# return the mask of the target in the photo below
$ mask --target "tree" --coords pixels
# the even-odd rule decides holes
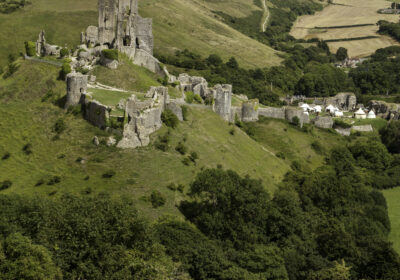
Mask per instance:
[[[341,61],[345,60],[348,56],[348,54],[347,49],[343,47],[339,47],[336,53],[336,56],[337,60]]]
[[[176,128],[178,126],[179,122],[178,118],[177,117],[170,109],[166,109],[162,114],[161,116],[161,120],[163,121],[165,125],[172,128]]]
[[[27,41],[23,44],[25,44],[26,55],[32,57],[36,55],[36,47],[35,43],[30,41]]]
[[[391,153],[400,153],[400,121],[391,121],[386,127],[380,130],[380,135],[383,143]]]
[[[222,64],[222,60],[220,56],[215,54],[211,54],[207,59],[208,64],[214,66],[218,66]]]
[[[234,57],[231,57],[227,63],[226,64],[229,68],[236,69],[240,68],[239,67],[239,65],[237,61]]]
[[[0,273],[3,279],[24,279],[28,280],[49,279],[62,279],[60,270],[54,263],[48,250],[42,246],[33,244],[31,240],[27,237],[23,236],[19,233],[15,233],[8,236],[0,245]]]

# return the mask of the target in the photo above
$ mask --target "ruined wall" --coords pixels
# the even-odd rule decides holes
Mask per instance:
[[[258,111],[259,115],[262,116],[270,118],[281,119],[285,120],[285,107],[278,108],[272,107],[262,107],[264,108],[259,108]]]
[[[355,131],[364,132],[373,132],[373,128],[371,124],[367,124],[369,125],[352,126],[352,128],[351,129]]]
[[[328,129],[333,127],[333,123],[334,123],[332,118],[331,117],[327,117],[317,116],[313,121],[313,123],[316,127]]]
[[[290,122],[293,122],[294,117],[297,117],[299,120],[301,127],[304,123],[308,123],[310,122],[309,117],[308,115],[304,114],[304,112],[302,109],[296,108],[286,108],[285,111],[285,119]]]
[[[392,103],[387,103],[383,101],[379,101],[373,100],[369,102],[368,107],[370,110],[374,110],[375,113],[377,117],[379,117],[390,120],[396,120],[400,119],[400,104]]]
[[[133,62],[137,65],[147,68],[149,70],[162,76],[165,76],[165,73],[160,65],[160,62],[149,53],[145,51],[140,49],[136,49]]]
[[[330,105],[330,104],[337,107],[341,110],[344,110],[349,111],[354,110],[357,104],[357,100],[355,94],[353,93],[340,93],[335,96],[326,98],[324,98],[323,103],[326,106]]]
[[[109,118],[109,113],[110,109],[106,106],[95,100],[91,101],[87,100],[86,102],[85,100],[85,119],[87,120],[94,125],[98,127],[103,129],[107,127],[108,122]]]
[[[235,123],[236,120],[242,120],[242,107],[238,107],[234,106],[236,107],[231,107],[231,110],[229,122],[234,123]]]
[[[82,75],[82,74],[78,72],[79,73],[72,73],[68,74],[66,79],[67,91],[67,95],[66,99],[65,108],[76,105],[80,103],[82,103],[82,95],[86,93],[87,89],[88,77],[87,75]]]

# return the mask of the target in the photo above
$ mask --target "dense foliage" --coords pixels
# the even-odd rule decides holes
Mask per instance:
[[[400,41],[400,23],[389,22],[384,20],[379,20],[381,21],[378,21],[379,28],[378,32],[381,34],[386,35],[388,35],[392,37],[398,41]]]
[[[119,56],[118,50],[114,49],[104,49],[106,50],[102,50],[102,55],[106,58],[112,60],[118,60]]]
[[[26,55],[32,57],[36,55],[36,46],[35,42],[27,41],[23,44],[25,44]]]
[[[11,13],[17,10],[26,6],[27,5],[31,4],[31,2],[24,0],[0,0],[0,13],[4,13],[6,14]]]
[[[391,121],[388,125],[387,127],[383,128],[380,132],[381,137],[382,141],[390,152],[400,154],[400,121]]]

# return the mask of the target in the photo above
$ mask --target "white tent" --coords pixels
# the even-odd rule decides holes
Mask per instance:
[[[335,108],[334,106],[330,104],[330,106],[329,104],[326,108],[326,111],[333,112]]]
[[[355,118],[358,119],[366,119],[366,113],[360,108],[359,107],[358,111],[355,112]]]
[[[304,111],[303,114],[308,115],[310,114],[306,111]]]
[[[370,110],[367,116],[368,119],[375,119],[376,117],[376,116],[373,110]]]
[[[322,107],[318,105],[314,107],[315,112],[320,113],[322,111]]]
[[[343,112],[338,110],[339,111],[335,111],[334,116],[337,117],[343,117]]]
[[[306,103],[304,103],[299,107],[303,108],[304,111],[308,111],[306,110],[310,109],[310,106]]]

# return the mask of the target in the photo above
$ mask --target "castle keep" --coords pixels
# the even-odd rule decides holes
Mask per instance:
[[[138,13],[138,0],[99,0],[98,9],[99,13],[98,20],[98,26],[89,26],[81,35],[81,44],[88,46],[95,46],[106,47],[112,49],[117,49],[122,53],[127,54],[132,60],[136,64],[147,68],[153,72],[163,74],[159,61],[153,56],[154,41],[152,31],[152,19],[148,18],[142,18]]]

